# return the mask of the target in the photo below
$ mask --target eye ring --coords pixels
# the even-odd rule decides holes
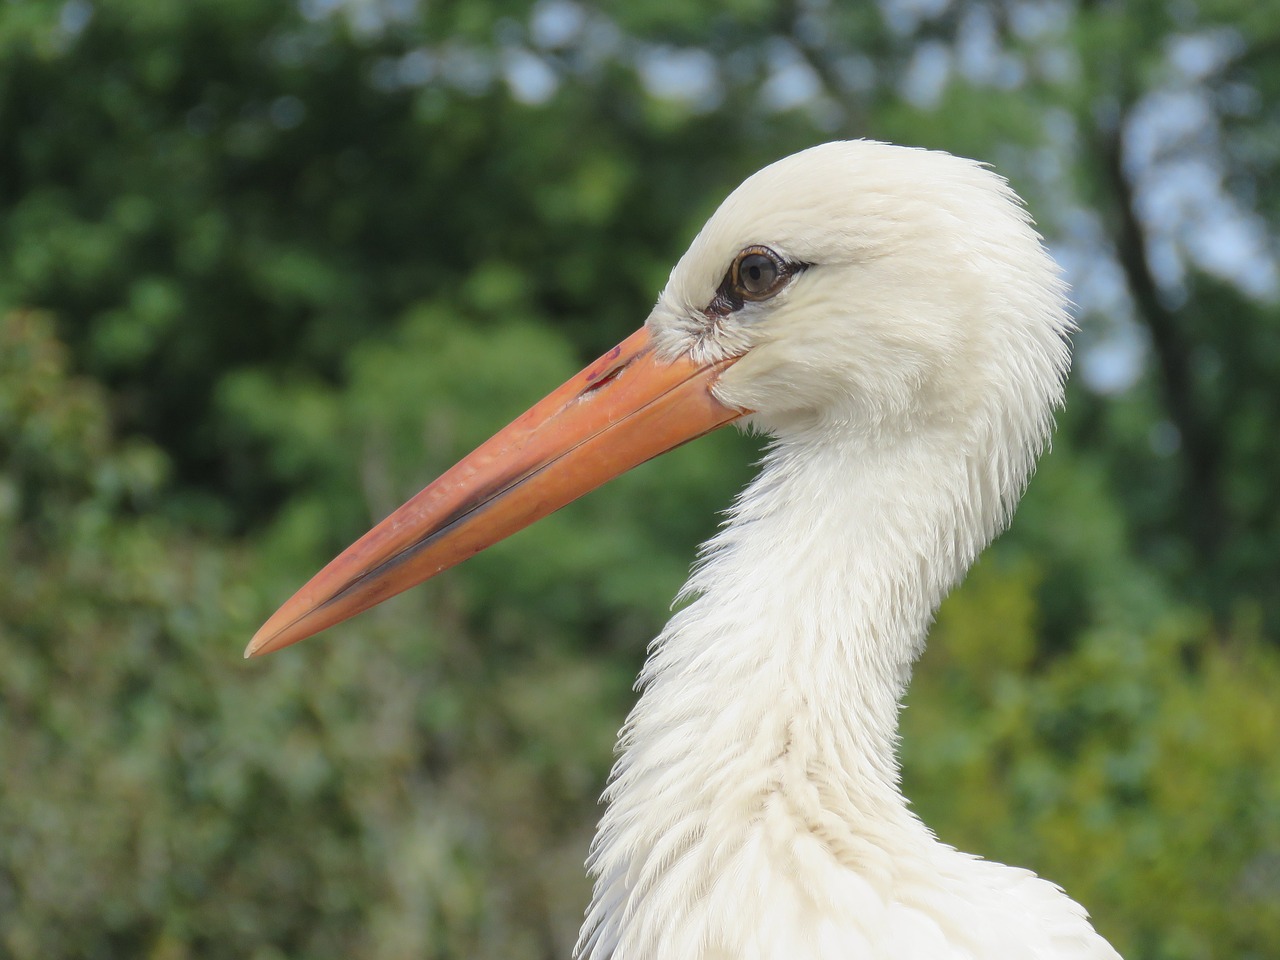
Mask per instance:
[[[760,245],[753,245],[740,251],[731,265],[730,278],[734,293],[743,300],[757,302],[769,299],[778,293],[789,279],[791,272],[783,258],[770,248]]]
[[[714,297],[703,312],[709,321],[727,317],[742,309],[747,302],[761,302],[770,299],[782,291],[795,276],[808,268],[811,264],[787,260],[771,248],[761,245],[751,245],[740,250],[731,262]]]

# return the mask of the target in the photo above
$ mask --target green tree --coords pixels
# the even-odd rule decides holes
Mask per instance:
[[[31,956],[567,957],[587,894],[580,864],[634,674],[695,549],[748,472],[755,445],[726,433],[680,450],[308,648],[244,666],[237,655],[255,625],[326,558],[564,376],[638,325],[677,255],[721,195],[762,163],[824,138],[868,135],[984,157],[1010,176],[1071,271],[1082,312],[1078,371],[1058,437],[1009,533],[944,609],[903,718],[908,792],[945,841],[1036,869],[1067,886],[1130,958],[1268,957],[1279,937],[1280,770],[1275,759],[1280,461],[1268,427],[1276,418],[1277,63],[1275,10],[1245,1],[883,4],[631,3],[611,11],[571,1],[413,3],[32,1],[0,9],[0,531],[0,954]]]

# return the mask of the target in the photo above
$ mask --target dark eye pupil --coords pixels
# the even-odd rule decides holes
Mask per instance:
[[[764,254],[754,253],[743,258],[739,266],[739,275],[741,285],[746,292],[752,294],[762,294],[768,292],[776,281],[778,272],[777,267],[773,260]]]

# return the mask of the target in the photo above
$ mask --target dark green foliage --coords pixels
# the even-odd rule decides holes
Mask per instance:
[[[449,574],[297,650],[246,664],[238,656],[254,627],[321,563],[467,450],[642,321],[671,264],[721,195],[762,163],[831,136],[878,136],[987,158],[1009,175],[1080,282],[1079,368],[1059,434],[1010,532],[944,608],[903,717],[905,780],[921,814],[947,842],[1044,872],[1079,899],[1129,959],[1269,958],[1280,939],[1280,607],[1276,264],[1278,19],[1270,3],[942,4],[935,14],[890,4],[630,3],[608,13],[567,3],[271,3],[264,0],[30,0],[0,7],[0,957],[568,957],[587,892],[581,866],[633,677],[698,544],[749,473],[757,444],[725,432],[645,466]],[[714,71],[702,92],[659,97],[641,79],[654,65],[685,54]],[[1181,215],[1157,188],[1186,164],[1207,163],[1218,201]],[[1119,335],[1143,344],[1124,382],[1097,390],[1089,358]],[[1207,104],[1199,125],[1147,155],[1143,119],[1170,95],[1166,116]],[[1199,239],[1230,220],[1248,223],[1257,248],[1220,263]]]

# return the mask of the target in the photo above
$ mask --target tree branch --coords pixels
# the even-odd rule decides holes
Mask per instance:
[[[1117,121],[1112,128],[1101,132],[1098,150],[1102,164],[1104,186],[1109,190],[1116,221],[1116,249],[1139,319],[1148,329],[1161,383],[1161,392],[1166,412],[1180,434],[1184,492],[1183,503],[1186,525],[1197,551],[1207,560],[1215,560],[1222,544],[1226,514],[1221,491],[1222,447],[1200,409],[1191,361],[1192,349],[1179,326],[1176,314],[1165,305],[1150,267],[1147,240],[1137,213],[1133,186],[1123,168],[1123,124]]]

